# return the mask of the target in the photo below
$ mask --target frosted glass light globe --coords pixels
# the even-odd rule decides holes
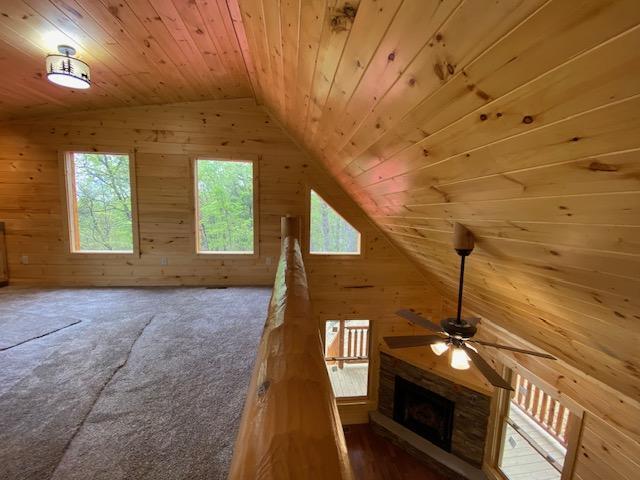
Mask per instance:
[[[458,347],[454,347],[452,350],[450,364],[452,368],[460,370],[465,370],[470,368],[470,363],[469,358],[466,352],[462,349]]]
[[[443,342],[439,342],[430,345],[431,348],[434,353],[439,356],[446,352],[447,351],[449,347],[447,343]]]

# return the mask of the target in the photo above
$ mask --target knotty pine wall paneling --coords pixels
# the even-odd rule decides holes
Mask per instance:
[[[373,331],[370,400],[343,408],[344,422],[367,421],[366,412],[376,405],[379,339],[385,334],[415,331],[405,322],[396,322],[393,312],[402,307],[416,307],[429,316],[440,316],[441,298],[409,260],[396,249],[320,165],[306,156],[252,99],[112,109],[14,121],[0,125],[0,220],[6,222],[8,254],[12,285],[89,286],[183,285],[188,286],[228,285],[272,285],[280,249],[280,218],[285,215],[307,215],[308,188],[314,188],[362,234],[364,248],[361,256],[346,258],[308,254],[308,239],[303,244],[315,318],[320,326],[327,320],[345,318],[369,318]],[[59,162],[59,150],[72,149],[133,151],[138,211],[140,255],[69,254],[64,214],[64,195]],[[202,255],[195,254],[192,160],[198,156],[258,159],[259,254],[254,256]]]

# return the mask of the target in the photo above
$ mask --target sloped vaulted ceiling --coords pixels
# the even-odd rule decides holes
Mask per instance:
[[[306,148],[319,158],[380,227],[450,294],[456,287],[458,258],[451,249],[450,233],[455,220],[467,225],[477,237],[477,249],[469,262],[467,300],[470,307],[633,398],[640,398],[640,281],[640,47],[640,5],[636,0],[567,2],[563,0],[482,1],[470,0],[299,0],[239,0],[239,6],[253,66],[252,80],[257,96]]]
[[[635,399],[640,399],[640,107],[640,2],[636,0],[5,0],[0,3],[0,117],[99,108],[255,95],[306,149],[319,158],[368,214],[449,295],[456,287],[458,259],[449,245],[453,222],[466,224],[477,237],[477,248],[468,265],[467,303],[472,309]],[[69,41],[92,66],[95,88],[80,92],[56,88],[42,79],[44,56]]]

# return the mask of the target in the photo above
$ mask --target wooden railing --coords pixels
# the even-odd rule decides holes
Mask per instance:
[[[566,447],[567,445],[567,427],[569,419],[570,411],[550,396],[523,377],[516,375],[516,387],[513,402],[528,416],[537,424],[545,430],[553,437]]]
[[[349,480],[353,478],[337,408],[324,361],[319,331],[311,313],[306,276],[299,244],[299,220],[295,218],[282,218],[282,250],[268,314],[260,344],[234,452],[229,478],[233,480],[299,480],[314,479]]]
[[[345,325],[346,320],[340,320],[337,333],[334,342],[338,344],[337,349],[338,355],[325,355],[325,361],[330,362],[337,362],[339,368],[343,368],[344,363],[364,363],[368,362],[368,343],[369,327],[366,325]],[[334,345],[328,350],[335,352]]]
[[[367,345],[368,339],[368,326],[347,326],[346,329],[347,334],[346,349],[344,353],[345,358],[355,361],[367,361],[368,359]]]

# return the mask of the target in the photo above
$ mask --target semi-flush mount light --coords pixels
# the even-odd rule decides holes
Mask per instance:
[[[46,60],[47,78],[51,82],[64,87],[79,89],[87,89],[91,86],[90,77],[90,67],[84,62],[72,56],[76,54],[76,50],[71,46],[61,45],[57,47],[60,54],[47,55]]]

